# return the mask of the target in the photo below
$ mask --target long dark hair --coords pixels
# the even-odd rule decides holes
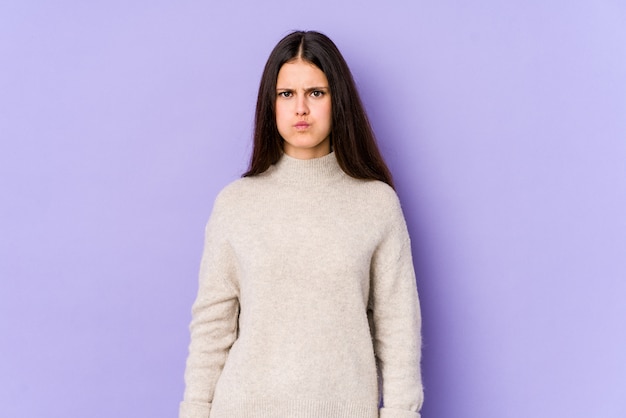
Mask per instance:
[[[283,140],[280,135],[276,123],[275,108],[277,79],[279,71],[285,63],[298,59],[311,63],[324,72],[329,83],[331,101],[332,123],[330,138],[338,163],[344,172],[354,178],[380,180],[393,187],[392,177],[378,149],[374,134],[359,96],[353,77],[345,60],[334,43],[327,36],[315,31],[296,31],[283,38],[272,51],[264,68],[259,89],[256,108],[253,151],[248,171],[243,176],[254,176],[262,173],[279,160],[283,153]]]

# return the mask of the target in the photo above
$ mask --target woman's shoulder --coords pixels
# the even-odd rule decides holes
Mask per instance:
[[[247,200],[250,196],[250,192],[254,189],[255,178],[251,177],[244,177],[232,181],[220,190],[215,199],[215,205],[222,205],[229,206],[236,205],[240,202]]]
[[[399,199],[397,194],[393,188],[385,182],[377,180],[365,180],[350,178],[351,187],[359,194],[361,198],[372,204],[378,204],[384,206],[390,206],[394,207],[399,205]]]
[[[228,224],[238,217],[242,210],[247,210],[246,208],[253,207],[252,202],[253,198],[250,193],[253,189],[250,179],[246,178],[241,178],[233,181],[221,189],[217,194],[214,199],[210,218],[212,222],[220,224],[224,223]]]
[[[349,178],[348,190],[345,190],[345,196],[341,199],[349,201],[349,205],[373,221],[379,222],[397,218],[403,216],[400,201],[398,195],[392,187],[386,183],[378,180],[364,180]]]

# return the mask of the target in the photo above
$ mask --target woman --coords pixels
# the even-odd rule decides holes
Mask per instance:
[[[389,172],[381,156],[346,62],[331,40],[318,32],[294,32],[280,41],[270,55],[261,79],[256,112],[253,154],[248,172],[219,193],[207,226],[197,298],[192,310],[190,350],[185,375],[186,387],[179,418],[226,418],[257,417],[296,418],[418,418],[423,394],[420,373],[420,315],[408,233]]]

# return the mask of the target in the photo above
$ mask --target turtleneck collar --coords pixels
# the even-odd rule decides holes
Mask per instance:
[[[328,183],[342,175],[343,171],[338,163],[334,151],[322,157],[303,160],[292,157],[284,153],[278,162],[271,167],[270,175],[285,183],[304,185],[311,185]]]

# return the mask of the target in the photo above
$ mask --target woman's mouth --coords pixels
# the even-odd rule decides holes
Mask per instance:
[[[310,125],[306,122],[305,122],[302,121],[297,123],[293,126],[298,130],[303,130],[307,129]]]

